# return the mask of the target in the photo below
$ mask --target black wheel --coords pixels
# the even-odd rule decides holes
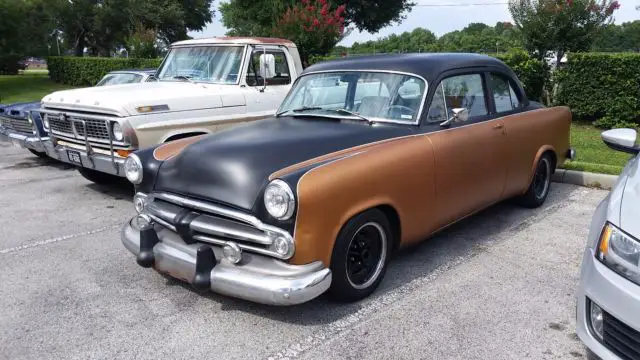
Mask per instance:
[[[46,158],[47,156],[47,154],[43,152],[39,152],[32,149],[28,149],[31,153],[41,158]]]
[[[393,241],[389,223],[384,213],[376,209],[370,209],[352,218],[341,230],[334,246],[331,262],[332,283],[328,293],[332,298],[339,301],[356,301],[368,296],[377,288],[385,273],[392,249]]]
[[[530,208],[535,208],[541,206],[545,201],[549,193],[551,181],[552,170],[552,164],[553,162],[549,154],[544,154],[539,160],[535,170],[534,176],[529,188],[526,193],[518,198],[517,200],[520,205]]]
[[[90,169],[84,168],[78,168],[79,173],[86,179],[97,184],[112,184],[120,182],[121,180],[120,178],[109,174]]]

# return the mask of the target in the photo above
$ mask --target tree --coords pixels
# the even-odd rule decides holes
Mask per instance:
[[[558,64],[567,51],[584,51],[589,50],[599,30],[612,22],[612,15],[620,6],[617,0],[559,0],[509,0],[509,10],[517,27],[521,31],[524,46],[527,50],[539,59],[543,59],[550,53],[554,52]]]
[[[277,36],[289,39],[295,42],[299,51],[302,62],[306,67],[309,63],[309,57],[312,55],[326,55],[342,38],[345,32],[345,5],[334,7],[331,2],[324,0],[302,0],[302,2],[293,6],[286,10],[278,22],[272,32]]]
[[[632,22],[626,22],[620,25],[611,24],[607,25],[601,29],[596,36],[592,48],[593,51],[604,52],[624,52],[631,51],[636,52],[640,51],[640,19]]]
[[[243,36],[270,36],[274,27],[285,10],[301,2],[297,0],[231,0],[220,4],[219,10],[222,15],[222,21],[224,26],[229,29],[228,35]],[[405,13],[411,10],[414,4],[411,0],[345,0],[346,9],[344,17],[346,26],[352,25],[360,31],[376,32],[383,27],[393,23],[400,23],[405,17]]]

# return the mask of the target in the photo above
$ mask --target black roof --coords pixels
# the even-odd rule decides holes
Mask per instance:
[[[468,67],[491,66],[498,67],[509,73],[512,73],[508,66],[498,59],[486,55],[466,53],[408,53],[404,54],[387,54],[345,57],[336,60],[321,62],[313,65],[305,69],[303,74],[311,72],[321,71],[364,70],[398,71],[420,75],[430,82],[434,80],[441,73],[448,70]]]

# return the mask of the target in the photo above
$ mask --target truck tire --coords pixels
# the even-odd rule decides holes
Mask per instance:
[[[122,181],[122,179],[116,176],[94,170],[85,168],[78,168],[79,173],[86,179],[94,183],[102,185],[112,184],[117,183]]]

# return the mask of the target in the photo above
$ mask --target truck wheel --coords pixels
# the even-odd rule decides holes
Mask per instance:
[[[41,158],[46,158],[47,156],[47,154],[43,152],[39,152],[32,149],[28,149],[31,153]]]
[[[121,181],[122,180],[118,177],[105,173],[90,169],[84,168],[78,168],[79,173],[86,179],[97,184],[105,185],[108,184],[113,184]]]
[[[526,193],[515,200],[522,206],[529,208],[536,208],[542,205],[545,201],[549,193],[551,181],[552,169],[552,160],[550,154],[543,154],[541,158],[540,158],[536,167],[533,179]]]
[[[365,298],[375,290],[384,276],[391,253],[393,242],[391,227],[384,213],[376,209],[371,209],[357,215],[347,222],[338,235],[333,251],[330,268],[332,272],[332,283],[328,293],[334,299],[340,301],[355,301]]]

